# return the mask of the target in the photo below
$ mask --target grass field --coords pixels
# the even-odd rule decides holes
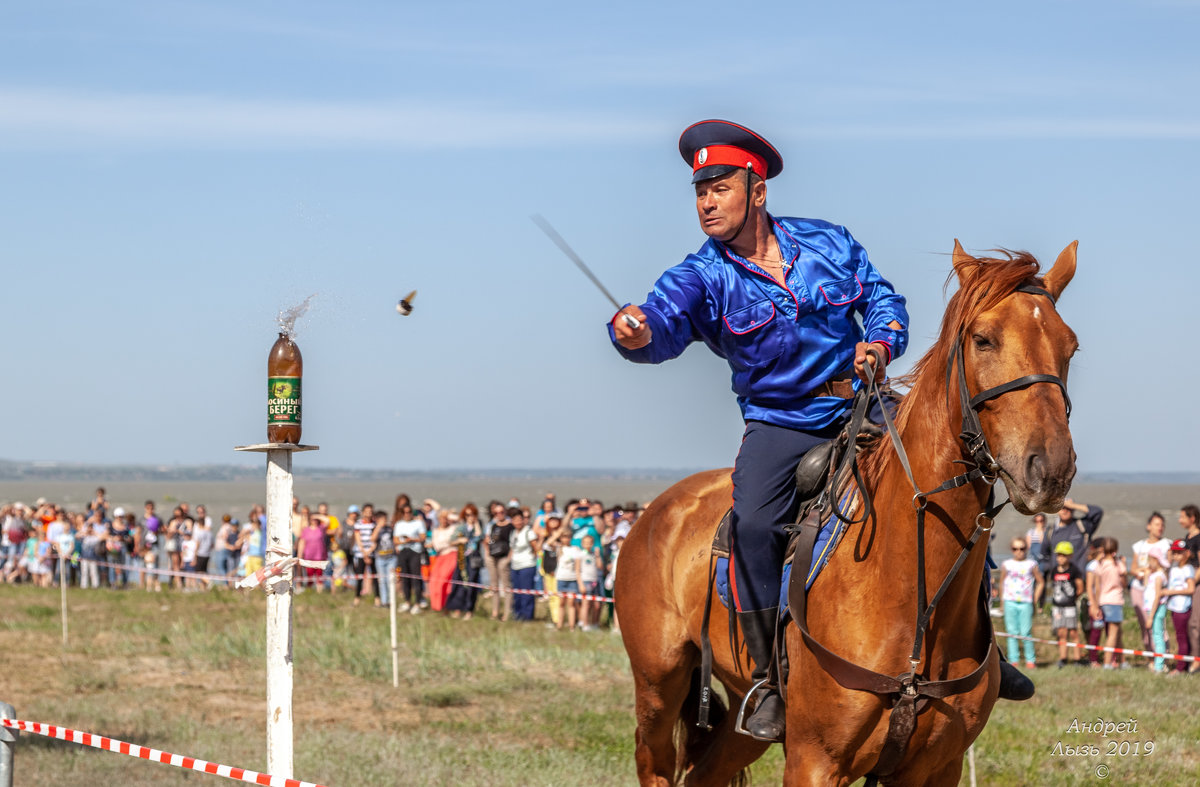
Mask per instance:
[[[631,679],[619,638],[608,633],[559,633],[533,624],[500,624],[482,618],[462,623],[429,615],[400,617],[401,687],[392,688],[387,614],[379,609],[350,607],[347,598],[307,593],[296,598],[295,656],[295,777],[329,785],[634,785]],[[70,646],[62,649],[58,590],[0,586],[0,698],[15,706],[17,718],[60,725],[216,762],[265,772],[264,596],[260,593],[151,594],[102,590],[71,591]],[[1158,677],[1141,668],[1118,671],[1037,669],[1038,695],[1026,704],[1001,703],[974,749],[980,785],[1090,785],[1098,782],[1097,767],[1108,767],[1110,784],[1195,785],[1200,773],[1200,679]],[[121,785],[226,784],[227,780],[23,733],[15,757],[16,785]],[[1117,722],[1138,719],[1137,733],[1108,736],[1067,731],[1075,718],[1083,725],[1099,717]],[[779,784],[782,772],[781,747],[774,747],[752,770],[753,784]],[[1064,747],[1097,746],[1099,755],[1071,756],[1052,753],[1060,740]],[[1040,662],[1051,665],[1057,654],[1039,645]],[[1154,741],[1154,753],[1145,757],[1145,741]],[[1133,743],[1141,743],[1142,756],[1132,755]]]

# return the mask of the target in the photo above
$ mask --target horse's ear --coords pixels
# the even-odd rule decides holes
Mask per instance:
[[[1060,254],[1051,270],[1044,275],[1043,282],[1046,289],[1057,300],[1076,272],[1076,254],[1078,243],[1077,239],[1067,246]]]
[[[964,283],[964,276],[968,268],[969,263],[974,262],[974,258],[966,253],[957,238],[955,238],[952,259],[953,267],[958,276],[961,287]]]

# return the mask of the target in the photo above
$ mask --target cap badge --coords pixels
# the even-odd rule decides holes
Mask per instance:
[[[702,166],[706,163],[708,154],[707,148],[703,147],[698,151],[697,156],[697,160],[698,164]]]

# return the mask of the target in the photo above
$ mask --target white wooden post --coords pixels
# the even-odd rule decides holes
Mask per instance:
[[[268,593],[266,636],[267,700],[267,767],[269,775],[292,778],[294,758],[292,695],[293,689],[293,569],[288,568],[278,578],[264,583]],[[266,483],[266,505],[267,523],[264,566],[269,566],[292,556],[291,518],[293,489],[291,462],[292,452],[318,450],[317,446],[296,445],[284,443],[270,443],[234,448],[239,451],[265,452],[267,456]]]
[[[67,585],[69,580],[67,562],[66,556],[60,554],[59,561],[59,566],[61,597],[62,639],[64,649],[68,646],[68,627],[67,604]],[[61,550],[61,544],[55,544],[56,548]]]
[[[389,584],[390,632],[391,641],[392,663],[393,687],[398,689],[398,652],[397,625],[396,572],[392,570],[386,580]]]
[[[5,727],[0,727],[0,787],[13,787],[14,753],[18,732]],[[12,720],[16,719],[16,713],[14,707],[4,702],[0,702],[0,717]]]

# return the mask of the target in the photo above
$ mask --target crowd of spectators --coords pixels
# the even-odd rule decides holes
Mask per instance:
[[[1048,602],[1052,630],[1058,641],[1058,667],[1074,664],[1112,669],[1131,666],[1119,650],[1128,649],[1180,656],[1200,656],[1200,516],[1200,508],[1191,503],[1180,508],[1175,538],[1166,536],[1166,517],[1156,510],[1146,519],[1146,537],[1132,544],[1130,556],[1121,554],[1118,539],[1097,534],[1104,514],[1098,506],[1078,504],[1068,498],[1051,528],[1045,515],[1036,514],[1027,533],[1010,541],[1012,557],[1001,564],[997,595],[1001,598],[1006,633],[1030,637],[1035,613],[1044,613]],[[1164,675],[1178,675],[1200,671],[1200,662],[1154,656],[1147,662],[1151,670]],[[1018,664],[1023,652],[1025,668],[1037,667],[1033,641],[1008,638],[1008,661]],[[1123,643],[1122,630],[1128,604],[1137,620],[1141,642],[1135,645]],[[1174,650],[1170,650],[1167,620],[1175,634]],[[1070,646],[1085,641],[1092,650]]]
[[[303,560],[327,564],[324,568],[306,567],[298,571],[298,589],[346,594],[353,603],[387,607],[394,591],[399,611],[415,615],[427,610],[464,620],[481,611],[500,621],[534,620],[539,598],[545,597],[547,624],[559,629],[591,631],[614,623],[608,599],[621,544],[642,507],[634,502],[608,508],[595,499],[573,499],[560,509],[554,494],[547,494],[534,511],[516,499],[490,501],[483,511],[470,501],[459,508],[448,508],[429,498],[415,506],[407,494],[399,494],[390,511],[373,504],[350,505],[339,517],[324,501],[311,508],[294,498],[291,517],[292,553]],[[5,582],[57,587],[61,581],[84,588],[200,591],[229,586],[263,567],[266,554],[266,514],[263,505],[254,505],[242,520],[228,513],[215,520],[204,505],[177,504],[168,516],[147,500],[140,515],[110,504],[102,487],[82,510],[74,511],[41,498],[32,507],[19,502],[0,507],[0,574]]]

